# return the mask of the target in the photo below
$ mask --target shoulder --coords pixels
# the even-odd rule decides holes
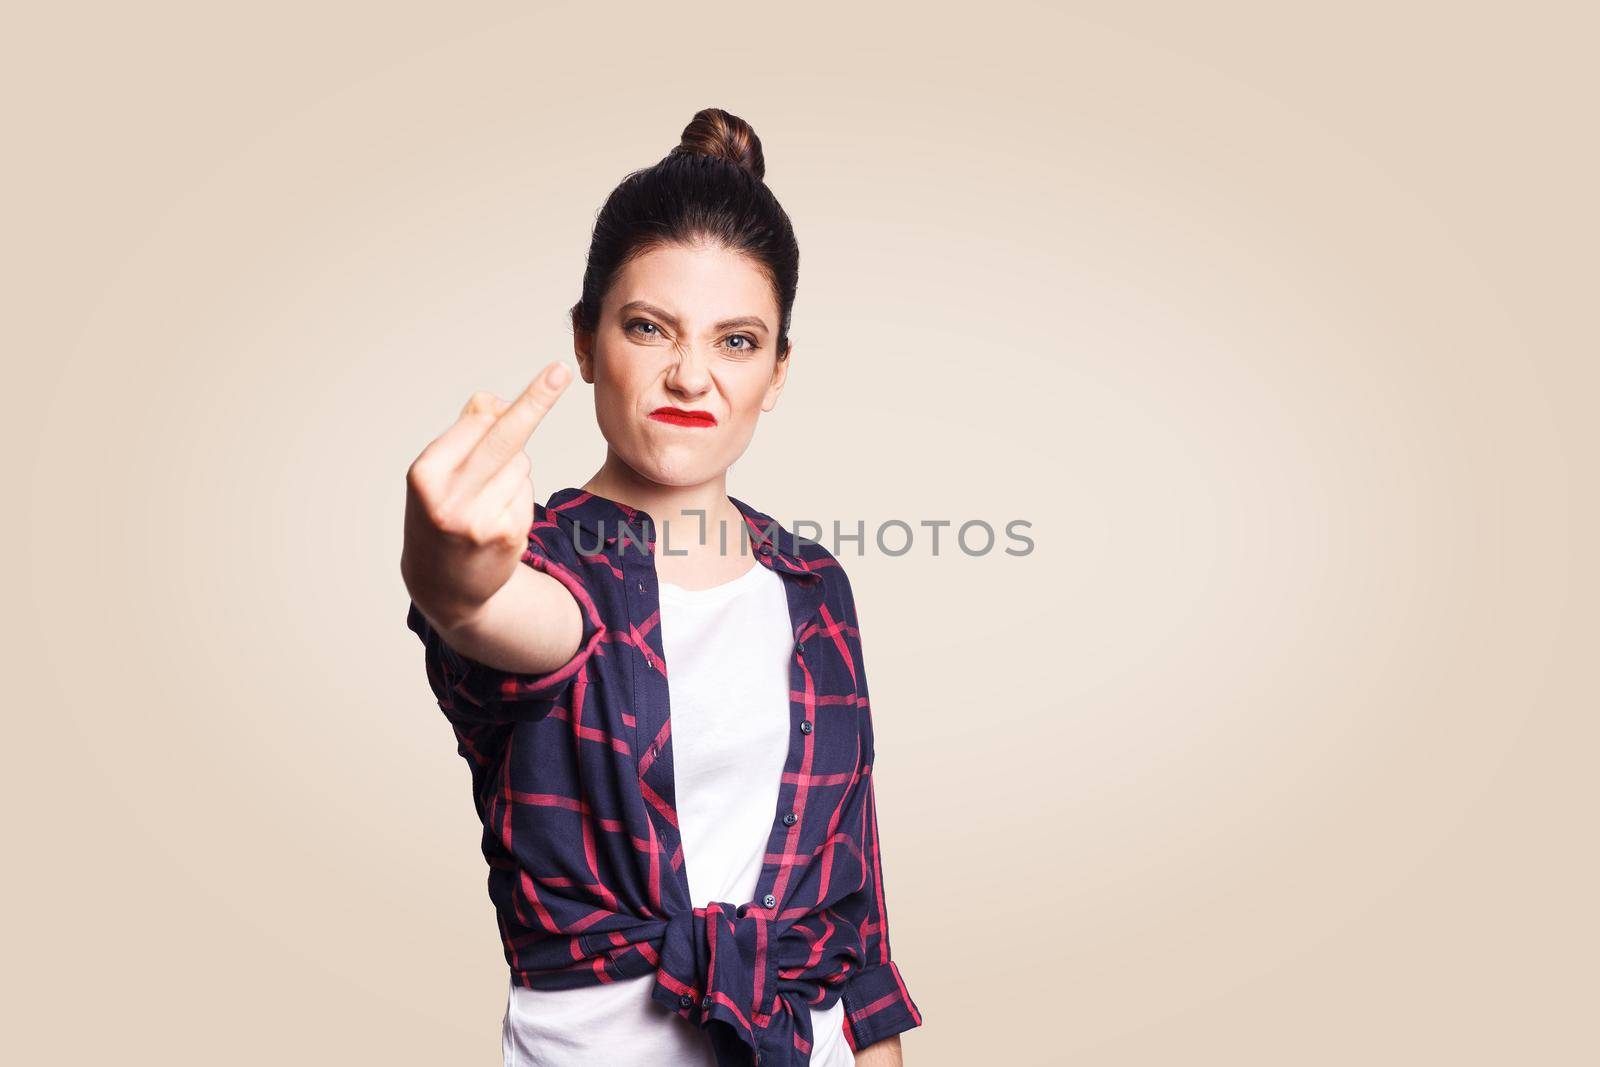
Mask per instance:
[[[778,548],[801,569],[817,575],[821,579],[825,602],[834,606],[835,611],[854,617],[855,607],[850,578],[842,561],[821,542],[780,523],[768,514],[736,498],[731,498],[759,534],[771,536]],[[796,526],[816,526],[812,523]]]
[[[797,554],[809,569],[821,576],[824,588],[832,596],[836,596],[853,611],[854,601],[850,577],[844,563],[821,543],[798,538],[797,542],[798,550]]]
[[[533,521],[528,532],[529,550],[548,559],[569,565],[576,563],[579,556],[574,525],[569,518],[557,512],[550,511],[545,505],[535,502]]]
[[[584,533],[581,527],[568,515],[535,502],[533,519],[527,534],[527,546],[522,562],[558,577],[577,595],[576,586],[583,585],[592,596],[605,586],[612,569],[595,537]]]

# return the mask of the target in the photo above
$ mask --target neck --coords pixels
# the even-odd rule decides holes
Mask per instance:
[[[726,471],[719,472],[715,477],[694,485],[669,485],[656,482],[640,475],[608,449],[606,462],[581,488],[585,491],[632,507],[649,515],[658,532],[658,538],[668,538],[673,552],[706,549],[714,551],[719,544],[718,523],[725,523],[729,544],[735,543],[743,523],[742,515],[726,496]]]

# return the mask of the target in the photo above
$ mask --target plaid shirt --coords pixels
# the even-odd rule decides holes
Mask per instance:
[[[873,783],[873,731],[855,604],[846,572],[833,555],[730,496],[746,522],[729,551],[755,550],[757,560],[784,578],[795,639],[791,668],[789,749],[755,900],[691,906],[676,813],[667,670],[661,636],[653,522],[644,511],[570,487],[536,508],[522,562],[557,578],[574,594],[584,619],[581,646],[569,662],[541,676],[498,671],[448,648],[413,603],[406,622],[424,643],[427,678],[470,768],[489,881],[513,982],[528,988],[561,990],[655,973],[651,997],[666,1009],[707,1030],[719,1067],[808,1065],[813,1037],[810,1011],[845,1000],[845,1036],[856,1051],[921,1024],[921,1016],[891,958]]]

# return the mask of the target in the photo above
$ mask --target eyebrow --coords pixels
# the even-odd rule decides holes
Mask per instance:
[[[619,310],[619,316],[634,311],[644,311],[662,318],[675,328],[680,326],[678,319],[664,310],[643,300],[635,300],[623,305]],[[723,320],[714,324],[712,330],[719,331],[739,327],[760,329],[764,332],[770,332],[763,319],[753,316],[745,316]]]

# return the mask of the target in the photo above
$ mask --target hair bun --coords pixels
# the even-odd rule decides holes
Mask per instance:
[[[699,111],[684,129],[679,146],[674,149],[674,153],[711,156],[736,164],[760,180],[764,179],[764,160],[760,140],[748,122],[719,108],[708,108]]]

